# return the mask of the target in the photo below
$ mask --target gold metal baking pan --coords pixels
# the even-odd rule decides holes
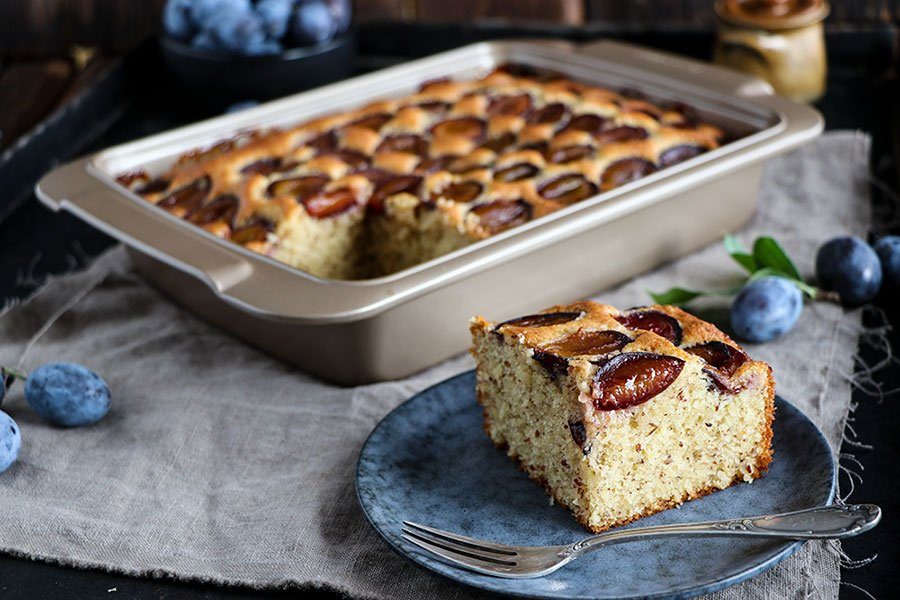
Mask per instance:
[[[138,270],[154,285],[196,313],[251,344],[318,376],[348,385],[403,377],[465,350],[469,343],[466,319],[478,312],[498,319],[581,298],[692,251],[745,223],[754,213],[764,162],[817,136],[823,128],[822,117],[812,108],[777,97],[763,81],[713,66],[615,42],[606,41],[579,46],[561,42],[485,42],[458,49],[108,149],[53,170],[37,184],[37,196],[50,208],[67,210],[128,245]],[[115,174],[141,167],[158,172],[182,153],[249,128],[285,125],[411,92],[423,81],[438,77],[473,78],[506,61],[552,69],[581,81],[616,88],[636,88],[652,99],[682,101],[692,106],[703,120],[720,126],[735,139],[722,147],[421,265],[385,277],[354,281],[324,280],[227,242],[162,211],[115,183]]]

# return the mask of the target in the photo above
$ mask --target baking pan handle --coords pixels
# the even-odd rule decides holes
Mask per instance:
[[[577,46],[576,52],[605,59],[611,62],[651,72],[663,78],[672,79],[734,95],[745,97],[771,96],[775,93],[770,84],[761,79],[730,69],[700,61],[683,58],[669,53],[611,40],[602,40]]]
[[[220,294],[252,275],[253,268],[250,262],[213,240],[201,235],[185,235],[184,223],[142,201],[136,201],[102,181],[90,176],[87,171],[90,167],[89,159],[81,159],[57,169],[45,176],[36,186],[35,193],[42,202],[53,210],[64,209],[75,214],[92,225],[146,254],[199,277]]]
[[[196,228],[126,191],[92,165],[93,157],[86,157],[58,168],[43,177],[34,190],[39,200],[54,211],[65,210],[143,254],[191,275],[204,283],[224,302],[262,318],[310,324],[320,324],[357,320],[398,296],[374,287],[367,292],[375,299],[361,311],[356,305],[355,294],[341,293],[336,288],[352,287],[355,282],[322,280],[250,252]],[[284,277],[285,270],[293,272],[294,276]]]

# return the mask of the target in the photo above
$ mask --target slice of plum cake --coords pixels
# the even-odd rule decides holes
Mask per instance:
[[[643,307],[624,311],[594,302],[582,302],[495,324],[480,317],[472,318],[473,352],[477,362],[477,397],[484,410],[484,428],[496,446],[506,448],[509,455],[558,502],[571,510],[582,525],[594,533],[638,519],[743,481],[749,482],[763,475],[772,459],[771,441],[774,412],[774,381],[768,364],[751,360],[734,341],[710,324],[672,306]]]

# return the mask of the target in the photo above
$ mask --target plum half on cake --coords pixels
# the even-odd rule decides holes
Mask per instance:
[[[506,450],[532,479],[540,483],[555,500],[571,510],[583,526],[596,533],[638,519],[737,483],[761,477],[771,461],[772,424],[774,413],[774,381],[768,364],[751,360],[737,344],[715,327],[673,306],[642,307],[625,311],[594,302],[581,302],[495,324],[479,316],[472,319],[473,353],[477,362],[477,397],[484,410],[484,427],[494,443]]]

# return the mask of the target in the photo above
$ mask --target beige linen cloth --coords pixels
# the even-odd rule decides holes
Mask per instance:
[[[67,430],[46,426],[28,409],[18,384],[2,406],[19,422],[24,440],[20,460],[0,478],[0,550],[17,555],[138,575],[155,575],[266,588],[292,585],[334,589],[357,598],[464,598],[476,593],[417,568],[390,550],[367,524],[355,499],[354,474],[357,455],[368,433],[392,408],[426,387],[474,366],[464,354],[407,379],[351,388],[334,387],[276,361],[218,331],[161,296],[132,271],[126,253],[118,247],[98,258],[88,270],[49,281],[31,300],[7,309],[0,319],[0,363],[31,369],[51,359],[85,362],[108,379],[114,398],[111,414],[95,427]],[[760,233],[772,234],[785,245],[808,276],[820,241],[839,233],[865,234],[870,217],[866,178],[869,140],[858,133],[833,133],[768,165],[757,217],[739,236],[746,243]],[[850,404],[849,376],[861,326],[859,316],[829,304],[807,305],[794,331],[774,343],[749,347],[750,354],[773,364],[780,394],[794,403],[822,428],[837,454]],[[716,594],[719,598],[837,598],[840,572],[835,550],[812,542],[795,555],[759,577]],[[700,287],[728,286],[738,271],[718,243],[595,298],[622,307],[649,303],[645,290],[661,290],[675,284]]]

